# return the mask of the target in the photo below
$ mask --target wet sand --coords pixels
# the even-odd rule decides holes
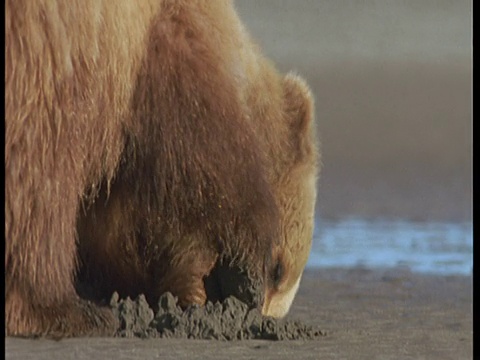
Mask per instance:
[[[148,358],[179,359],[382,359],[471,359],[473,342],[472,295],[472,278],[459,276],[434,276],[413,274],[406,269],[395,269],[374,271],[358,268],[349,270],[335,269],[306,272],[291,311],[287,318],[301,321],[320,327],[327,334],[314,340],[296,341],[278,341],[258,340],[236,341],[166,339],[130,339],[108,338],[68,339],[59,341],[6,339],[6,359],[13,359],[144,359]]]

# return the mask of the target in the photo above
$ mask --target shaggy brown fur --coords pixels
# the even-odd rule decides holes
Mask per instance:
[[[271,287],[284,239],[279,183],[286,173],[304,163],[305,153],[314,150],[311,129],[311,98],[299,82],[281,78],[251,42],[229,1],[146,0],[137,2],[55,1],[6,0],[6,151],[5,155],[6,211],[6,327],[8,335],[68,336],[110,334],[117,327],[111,312],[80,298],[75,291],[75,279],[80,261],[82,278],[102,290],[105,297],[115,289],[128,296],[144,291],[152,300],[167,289],[178,296],[182,304],[203,303],[206,297],[203,282],[217,260],[224,258],[247,270],[251,277]]]

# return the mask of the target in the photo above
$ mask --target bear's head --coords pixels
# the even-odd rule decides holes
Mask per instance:
[[[267,65],[254,73],[253,80],[245,88],[247,92],[247,108],[268,159],[267,173],[280,218],[279,236],[265,265],[263,281],[256,283],[255,271],[251,272],[228,262],[219,261],[205,281],[207,297],[210,301],[223,300],[226,296],[233,295],[250,304],[256,303],[253,299],[263,300],[262,314],[279,318],[287,314],[296,294],[310,252],[312,240],[316,194],[316,183],[319,165],[319,156],[314,123],[313,98],[307,85],[303,79],[292,74],[280,76],[268,62]],[[264,290],[258,294],[258,285]],[[257,264],[251,263],[252,268]]]
[[[283,103],[282,120],[286,125],[283,135],[283,140],[284,151],[279,152],[275,162],[276,174],[273,181],[282,224],[280,244],[274,251],[273,264],[269,271],[262,314],[279,318],[285,316],[289,310],[298,289],[300,282],[311,248],[314,220],[314,212],[316,197],[316,185],[319,168],[319,155],[314,120],[313,98],[307,85],[302,78],[288,73],[282,80],[282,91]]]

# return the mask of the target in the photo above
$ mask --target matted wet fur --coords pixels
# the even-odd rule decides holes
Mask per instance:
[[[308,173],[316,177],[315,145],[312,136],[312,100],[304,82],[293,76],[281,77],[248,38],[230,2],[149,0],[136,2],[56,1],[6,0],[6,119],[5,178],[6,182],[5,229],[6,330],[8,335],[84,336],[114,334],[117,324],[110,310],[80,298],[75,289],[77,274],[98,291],[97,300],[116,290],[125,295],[146,294],[152,301],[166,290],[175,294],[183,305],[206,301],[203,279],[218,261],[228,261],[245,270],[250,278],[262,284],[261,293],[278,286],[279,265],[285,258],[284,202],[279,197],[284,176],[308,165]],[[311,236],[302,242],[301,253],[309,253]],[[309,236],[310,213],[305,232]]]

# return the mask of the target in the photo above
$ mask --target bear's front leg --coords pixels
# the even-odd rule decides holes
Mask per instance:
[[[154,271],[155,275],[153,280],[154,295],[155,303],[164,292],[171,292],[174,296],[178,297],[178,302],[181,307],[185,307],[193,304],[204,305],[207,299],[204,282],[204,278],[208,276],[214,267],[218,257],[217,253],[211,249],[208,249],[199,245],[200,246],[190,246],[185,250],[180,253],[174,254],[170,254],[167,259],[163,259],[159,261],[157,271]]]

